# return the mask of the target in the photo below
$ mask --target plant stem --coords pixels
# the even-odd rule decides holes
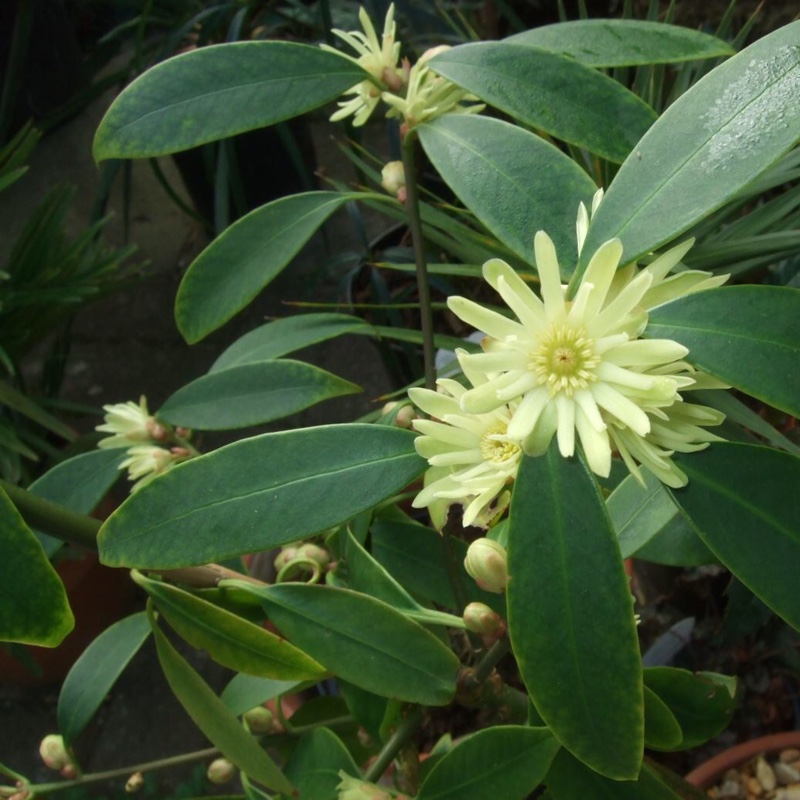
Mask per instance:
[[[424,242],[419,204],[419,197],[415,159],[416,153],[414,145],[415,141],[413,134],[408,131],[403,140],[402,153],[406,194],[405,206],[408,218],[415,258],[423,344],[425,387],[434,391],[436,378],[435,367],[435,353],[431,296],[424,250]]]
[[[475,667],[471,677],[478,683],[483,683],[491,674],[496,665],[509,650],[509,643],[506,636],[493,644]]]
[[[221,753],[218,748],[207,748],[202,750],[192,752],[131,766],[86,775],[70,780],[39,784],[32,784],[25,787],[35,795],[50,793],[71,788],[75,786],[128,776],[137,772],[147,772],[175,766],[217,756]]]
[[[96,537],[101,525],[101,522],[83,514],[79,514],[1,479],[0,486],[15,506],[26,523],[31,527],[62,540],[78,544],[91,549],[97,549]]]
[[[419,706],[415,706],[400,723],[365,774],[365,780],[375,782],[380,778],[396,756],[419,727],[423,720],[423,711]]]

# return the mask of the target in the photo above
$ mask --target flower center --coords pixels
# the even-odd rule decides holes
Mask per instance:
[[[480,446],[482,458],[495,464],[503,464],[519,457],[521,450],[520,446],[506,436],[506,427],[504,423],[499,422],[487,428],[481,439]]]
[[[546,384],[552,397],[562,391],[568,396],[572,396],[575,391],[588,388],[589,383],[597,379],[594,370],[601,360],[594,350],[594,341],[586,335],[582,328],[574,328],[566,324],[554,326],[541,337],[538,350],[531,357],[530,368],[534,373],[540,385]]]

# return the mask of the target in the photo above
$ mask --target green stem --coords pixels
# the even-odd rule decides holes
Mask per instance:
[[[404,138],[402,150],[406,196],[405,206],[408,217],[414,251],[420,309],[424,361],[425,387],[434,391],[436,378],[435,365],[435,353],[431,296],[424,250],[424,240],[421,221],[413,134],[409,131]]]
[[[509,650],[509,643],[506,636],[493,644],[475,667],[472,676],[477,683],[483,683],[491,674],[497,664]]]
[[[64,541],[78,544],[91,549],[97,549],[96,537],[101,525],[100,521],[72,511],[65,507],[40,497],[31,492],[0,479],[0,487],[16,507],[25,522],[31,527]]]
[[[205,749],[131,766],[86,775],[70,780],[39,784],[30,784],[25,787],[35,795],[45,794],[67,789],[81,785],[128,776],[137,772],[147,772],[171,767],[217,756],[221,753],[218,748],[207,748]]]
[[[378,781],[387,768],[420,726],[423,720],[423,710],[418,706],[413,708],[397,727],[365,774],[365,780],[372,782]]]

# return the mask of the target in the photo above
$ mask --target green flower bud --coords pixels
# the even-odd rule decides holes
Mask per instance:
[[[71,760],[64,744],[63,736],[55,734],[51,734],[44,737],[40,744],[39,751],[41,757],[44,763],[49,769],[60,770],[71,764]]]
[[[352,777],[339,770],[339,776],[341,780],[337,787],[337,800],[392,800],[392,795],[388,792],[375,785]]]
[[[298,549],[296,545],[288,545],[283,547],[280,553],[276,556],[274,563],[275,570],[279,572],[291,561],[298,557]]]
[[[507,572],[507,558],[505,549],[495,541],[484,537],[476,540],[469,546],[464,563],[465,569],[481,589],[495,593],[503,593],[509,580]]]
[[[224,758],[217,758],[209,766],[207,772],[207,777],[210,782],[217,785],[223,784],[232,780],[236,774],[236,768],[231,762]]]
[[[251,709],[244,714],[244,718],[251,733],[256,734],[264,734],[273,731],[273,715],[271,711],[263,706],[258,706]]]
[[[316,562],[323,571],[330,562],[330,553],[324,548],[312,543],[304,543],[297,550],[297,557],[311,560]]]
[[[505,623],[501,617],[495,611],[485,604],[478,602],[472,602],[466,606],[463,613],[463,617],[467,630],[481,635],[494,634],[505,630]]]

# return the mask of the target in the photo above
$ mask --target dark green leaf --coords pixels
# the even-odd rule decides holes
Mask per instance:
[[[597,772],[618,780],[631,780],[639,774],[643,753],[643,708],[640,657],[630,590],[619,549],[596,482],[580,458],[562,458],[554,442],[545,456],[523,458],[514,487],[511,505],[508,550],[510,580],[507,591],[509,633],[523,680],[537,710],[564,747]]]
[[[276,200],[252,211],[229,227],[198,256],[186,272],[177,293],[175,312],[177,326],[188,343],[195,343],[226,322],[249,303],[291,261],[301,248],[332,214],[354,195],[321,191],[289,196]]]
[[[617,534],[623,559],[633,556],[658,563],[685,566],[715,563],[716,559],[695,533],[663,484],[648,471],[643,471],[646,486],[642,487],[634,477],[630,476],[623,480],[607,500],[608,511]]]
[[[209,370],[209,374],[243,364],[274,359],[316,343],[340,336],[364,328],[370,329],[370,325],[363,320],[347,314],[329,313],[311,313],[297,315],[272,322],[254,329],[226,349],[217,359]]]
[[[88,514],[93,511],[119,477],[119,465],[127,454],[125,449],[99,449],[73,457],[58,464],[32,483],[28,488],[31,493],[64,506],[77,513]],[[52,557],[65,543],[48,535],[34,531],[43,546],[48,557]]]
[[[583,169],[556,148],[539,137],[511,124],[487,117],[472,115],[447,115],[417,127],[423,148],[437,170],[463,203],[506,245],[528,263],[533,263],[533,239],[537,230],[545,230],[555,243],[561,263],[573,264],[577,257],[575,222],[579,201],[590,203],[596,187]]]
[[[800,416],[800,332],[797,327],[800,316],[800,290],[787,287],[749,285],[722,287],[685,296],[652,310],[644,336],[672,339],[689,348],[687,359],[700,368],[743,391],[794,416]]]
[[[644,20],[620,19],[584,19],[541,26],[506,38],[505,42],[535,47],[570,56],[580,63],[593,67],[612,67],[677,62],[733,55],[735,51],[721,39],[684,27]]]
[[[365,72],[352,61],[318,48],[293,42],[260,41],[231,43],[200,48],[172,58],[153,67],[139,77],[114,101],[98,128],[94,144],[94,156],[97,161],[112,158],[150,157],[175,152],[291,118],[324,104],[367,77]]]
[[[122,672],[150,634],[150,626],[146,612],[139,612],[123,619],[110,626],[91,643],[71,668],[64,681],[58,700],[57,713],[58,727],[67,744],[71,743],[85,728]]]
[[[730,722],[736,703],[731,691],[732,679],[706,672],[692,673],[686,670],[667,667],[644,668],[644,682],[667,706],[681,727],[682,735],[679,749],[688,749],[704,743],[724,730]]]
[[[644,690],[645,712],[645,745],[650,748],[661,750],[674,750],[681,744],[683,737],[682,729],[669,707],[654,691],[645,685]]]
[[[221,750],[222,754],[250,777],[269,788],[291,795],[293,786],[258,743],[255,737],[248,733],[226,706],[211,690],[200,677],[173,647],[154,621],[153,628],[159,659],[166,678],[173,692],[197,726],[210,741]]]
[[[669,788],[660,778],[657,772],[647,764],[643,765],[641,771],[633,781],[615,781],[605,777],[590,769],[567,752],[563,750],[557,754],[546,780],[548,788],[553,800],[632,800],[681,800],[682,796]]]
[[[359,775],[360,771],[346,747],[334,733],[326,728],[318,728],[302,735],[293,752],[286,767],[286,774],[299,791],[299,800],[337,800],[338,795],[336,788],[340,782],[339,771],[343,771],[352,776]]]
[[[252,709],[279,695],[291,693],[302,685],[301,681],[283,681],[261,678],[254,676],[240,673],[231,680],[222,692],[221,699],[232,712],[237,715],[243,714]]]
[[[74,627],[74,618],[62,583],[46,556],[42,547],[4,491],[0,490],[0,600],[0,641],[16,642],[47,647],[56,647]]]
[[[163,582],[149,579],[139,573],[134,573],[134,579],[153,599],[160,612],[175,631],[195,648],[206,650],[213,659],[231,669],[258,677],[282,680],[317,680],[325,676],[325,670],[311,658],[278,636],[255,624],[188,592]]]
[[[335,375],[305,363],[286,359],[245,364],[203,376],[184,386],[168,398],[158,412],[158,417],[173,424],[200,430],[227,430],[272,422],[303,410],[330,398],[360,392],[360,387]]]
[[[800,138],[800,105],[796,101],[796,90],[800,75],[800,22],[792,23],[762,38],[705,76],[670,106],[636,146],[613,181],[593,219],[582,253],[578,273],[582,273],[595,251],[608,239],[621,237],[625,261],[632,261],[676,237],[727,201],[772,164]]]
[[[658,116],[646,103],[615,80],[572,59],[544,49],[503,42],[478,42],[458,46],[439,55],[430,62],[432,69],[523,123],[618,163],[623,161]]]
[[[754,445],[715,442],[709,449],[680,458],[680,464],[689,478],[687,486],[673,492],[673,496],[705,543],[724,565],[765,603],[794,627],[800,630],[800,598],[796,590],[796,566],[800,561],[800,528],[798,522],[797,488],[800,484],[800,458],[784,452]]]
[[[362,424],[343,424],[273,433],[243,440],[181,464],[131,496],[105,523],[98,538],[102,561],[110,565],[160,569],[209,563],[240,554],[267,549],[315,534],[358,514],[404,487],[422,472],[426,463],[414,452],[414,434],[396,428]]]
[[[459,659],[430,632],[383,602],[349,590],[325,586],[298,584],[281,584],[257,590],[268,615],[286,637],[338,676],[366,690],[383,696],[426,705],[444,705],[452,701]]]
[[[559,744],[548,729],[516,726],[497,726],[475,733],[448,752],[433,768],[423,783],[416,800],[494,800],[499,797],[505,800],[524,800],[544,778],[559,748]]]

